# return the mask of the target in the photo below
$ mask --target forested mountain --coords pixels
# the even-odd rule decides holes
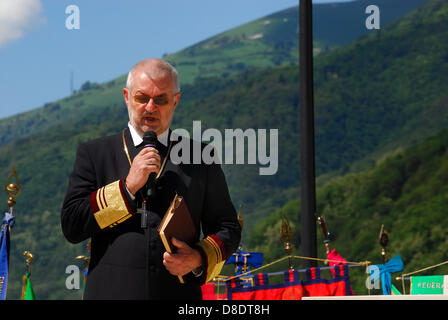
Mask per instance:
[[[322,50],[315,60],[316,159],[319,182],[323,183],[338,175],[371,167],[386,154],[419,142],[447,126],[448,4],[441,0],[433,0],[396,21],[364,36],[353,43],[342,46],[329,45],[329,50]],[[15,207],[16,222],[12,235],[10,279],[8,293],[10,300],[20,297],[21,276],[24,270],[23,250],[34,252],[33,277],[36,294],[39,299],[79,298],[82,292],[65,290],[65,267],[70,264],[82,264],[73,258],[80,254],[87,254],[85,246],[68,244],[62,235],[59,222],[60,210],[77,147],[80,142],[121,131],[127,122],[127,111],[121,96],[121,89],[124,84],[125,76],[103,84],[87,83],[75,94],[32,111],[0,121],[0,171],[6,180],[12,168],[16,166],[23,189]],[[300,178],[299,165],[299,83],[298,66],[286,58],[282,63],[261,63],[233,68],[226,63],[213,65],[202,61],[195,64],[205,68],[200,72],[186,69],[184,61],[214,56],[203,45],[214,42],[210,38],[194,49],[186,48],[183,54],[167,55],[188,78],[181,84],[182,98],[173,121],[173,128],[184,128],[191,131],[194,120],[201,120],[202,131],[208,128],[224,129],[278,129],[278,172],[271,176],[259,176],[260,163],[253,165],[223,165],[235,207],[242,205],[245,222],[244,236],[248,238],[255,223],[267,217],[290,200],[297,199]],[[279,21],[261,25],[265,28],[278,26],[284,17],[279,14]],[[221,53],[236,54],[221,41]],[[258,56],[267,58],[264,41]],[[254,49],[249,45],[239,49],[241,53]],[[266,32],[263,37],[251,40],[267,39]],[[247,245],[255,247],[251,239]],[[271,50],[275,50],[275,44],[271,43]],[[274,39],[283,33],[278,31]],[[187,56],[190,49],[195,53]],[[388,1],[397,4],[403,1]]]
[[[227,77],[255,68],[270,68],[298,63],[298,7],[293,7],[256,20],[222,33],[174,53],[164,55],[164,59],[174,64],[180,73],[181,87],[194,82],[197,77]],[[122,102],[121,90],[124,85],[126,75],[102,84],[87,82],[83,84],[76,94],[57,101],[50,102],[34,110],[0,120],[0,145],[46,130],[52,127],[84,117],[89,117],[90,112],[94,113],[104,107],[119,106]],[[335,47],[351,43],[361,35],[374,32],[365,28],[365,9],[369,4],[369,0],[360,0],[347,3],[325,4],[314,4],[314,40],[316,52],[323,52]],[[380,0],[376,1],[381,10],[381,25],[384,26],[408,13],[428,0]],[[198,90],[194,96],[199,97],[202,93]]]
[[[403,273],[410,273],[448,260],[448,254],[445,248],[448,244],[448,231],[445,227],[448,223],[448,184],[448,131],[445,130],[417,145],[400,151],[382,160],[374,167],[359,173],[352,173],[333,179],[318,189],[316,194],[317,204],[317,212],[325,217],[331,237],[330,247],[337,250],[346,260],[355,262],[369,261],[373,264],[382,264],[381,247],[378,240],[380,228],[383,224],[390,238],[387,248],[387,259],[400,253],[405,266]],[[283,212],[289,220],[294,234],[293,255],[300,255],[300,200],[293,200],[277,210],[274,214],[259,222],[246,243],[248,247],[264,253],[264,262],[268,263],[286,255],[279,235]],[[367,294],[364,269],[360,270],[352,269],[355,289],[355,294]],[[418,275],[447,274],[447,265],[432,269]],[[320,258],[326,258],[322,233],[318,230],[318,246]],[[401,282],[394,282],[396,287],[401,289]],[[409,294],[409,282],[406,289]]]

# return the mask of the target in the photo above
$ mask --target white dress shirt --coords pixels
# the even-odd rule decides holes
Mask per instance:
[[[139,135],[139,134],[136,130],[131,124],[129,121],[128,125],[131,135],[131,136],[133,140],[134,146],[137,146],[143,142],[143,137]],[[164,146],[168,146],[168,137],[169,129],[168,129],[164,131],[164,132],[157,136],[158,141],[164,145]]]

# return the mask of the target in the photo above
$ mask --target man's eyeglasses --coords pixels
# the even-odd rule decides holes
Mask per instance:
[[[150,97],[146,95],[140,93],[136,93],[138,94],[134,95],[134,101],[139,104],[145,104],[149,103],[152,98],[154,104],[158,106],[164,106],[168,104],[169,103],[169,99],[167,94],[163,94],[159,96],[154,97]]]

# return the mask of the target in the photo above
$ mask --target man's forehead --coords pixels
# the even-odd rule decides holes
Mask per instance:
[[[157,78],[146,72],[143,69],[135,74],[134,81],[134,87],[136,91],[140,89],[143,90],[149,88],[154,89],[152,88],[156,87],[161,90],[166,90],[172,88],[173,84],[172,78],[170,74],[165,72],[161,72],[157,74]]]

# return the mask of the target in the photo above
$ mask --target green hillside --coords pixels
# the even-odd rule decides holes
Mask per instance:
[[[316,172],[320,182],[342,173],[359,170],[373,165],[377,159],[398,148],[414,144],[448,126],[447,90],[448,86],[447,58],[448,50],[448,20],[446,14],[447,4],[441,1],[432,1],[419,10],[371,35],[352,44],[321,55],[315,62]],[[199,88],[216,86],[221,88],[205,98],[190,99],[178,109],[175,118],[175,125],[190,129],[193,120],[202,119],[203,127],[224,128],[279,128],[279,170],[274,177],[258,176],[258,167],[224,166],[230,183],[235,204],[243,204],[251,218],[248,226],[297,192],[299,177],[299,146],[298,71],[296,66],[287,66],[272,70],[247,72],[236,78],[229,79],[226,86],[219,85],[223,80],[204,80]],[[214,105],[213,112],[204,112],[202,106]],[[399,57],[392,53],[400,49]],[[195,88],[187,85],[185,91]],[[439,50],[428,50],[435,46]],[[419,25],[419,33],[414,31]]]
[[[181,75],[180,80],[182,88],[186,84],[192,84],[197,77],[227,77],[255,68],[269,68],[298,63],[298,7],[294,7],[261,18],[220,34],[172,54],[166,54],[164,58],[175,65]],[[90,112],[120,104],[123,100],[121,94],[125,81],[125,75],[103,84],[85,83],[76,94],[58,101],[50,102],[40,108],[11,117],[0,119],[0,145],[31,135],[82,117],[87,117]],[[365,28],[364,22],[366,15],[364,11],[368,1],[360,0],[355,2],[332,4],[322,4],[314,5],[315,44],[317,52],[347,44],[357,39],[360,35],[373,33]],[[428,0],[377,0],[378,5],[382,8],[381,24],[384,25],[397,19]],[[195,91],[196,98],[201,94]]]
[[[365,157],[364,165],[373,163],[374,157],[401,146],[415,143],[447,126],[448,52],[448,9],[446,1],[431,1],[400,20],[389,25],[374,34],[327,54],[320,56],[316,64],[315,73],[316,132],[316,157],[322,157],[317,169],[320,173],[330,171],[334,168],[350,169],[347,164],[356,162]],[[376,153],[366,154],[378,148]]]
[[[205,77],[225,77],[252,68],[266,67],[270,68],[278,66],[298,63],[298,6],[261,18],[225,32],[173,54],[168,54],[163,57],[174,65],[184,77],[184,83],[192,83],[198,76]],[[318,4],[313,4],[314,50],[315,54],[327,51],[335,47],[346,45],[356,40],[359,36],[371,33],[365,26],[365,8],[372,3],[367,0],[360,0],[346,3]],[[381,9],[381,26],[386,25],[428,1],[426,0],[379,0],[374,3]]]
[[[448,54],[446,30],[446,3],[435,0],[400,21],[353,44],[319,55],[316,59],[316,156],[318,173],[323,181],[334,175],[368,166],[385,153],[416,142],[446,127],[446,95],[448,83],[445,73],[437,73],[446,69],[447,61],[444,57]],[[70,264],[82,264],[74,260],[75,255],[86,254],[85,248],[68,244],[62,236],[59,223],[60,208],[78,144],[96,137],[118,132],[127,124],[127,112],[121,97],[121,91],[124,81],[123,77],[104,84],[87,84],[75,94],[65,99],[48,104],[42,108],[0,121],[0,173],[6,178],[15,165],[23,188],[15,210],[16,222],[12,237],[10,281],[8,295],[11,300],[20,297],[20,279],[24,269],[23,250],[34,252],[33,273],[36,294],[39,299],[79,298],[82,293],[65,290],[65,267]],[[193,120],[202,119],[202,131],[209,127],[220,129],[231,128],[262,128],[279,130],[279,167],[275,176],[258,176],[258,165],[225,165],[224,169],[235,206],[242,205],[247,230],[261,219],[266,217],[288,201],[297,197],[299,184],[299,127],[298,66],[284,66],[243,70],[223,76],[203,75],[192,82],[182,84],[182,98],[172,125],[191,130]],[[421,83],[417,91],[414,85],[422,78],[421,71],[428,74],[426,78],[431,84]],[[436,46],[438,50],[423,50],[413,43],[423,43],[427,46]],[[390,54],[391,48],[402,48],[398,56]],[[432,74],[439,77],[437,84],[427,78]],[[367,77],[366,72],[371,75],[378,74],[382,77]],[[407,97],[408,92],[415,95],[412,100]],[[401,47],[402,38],[406,43]],[[400,144],[392,145],[397,140]]]
[[[380,228],[383,223],[389,235],[388,258],[400,253],[405,265],[404,273],[412,272],[447,260],[448,231],[444,226],[448,225],[448,186],[446,182],[448,178],[448,131],[444,131],[436,136],[430,138],[418,145],[401,151],[379,162],[374,168],[358,173],[354,173],[333,179],[317,190],[317,212],[325,217],[332,237],[331,247],[336,249],[347,261],[370,261],[374,264],[382,263],[378,238]],[[286,214],[292,226],[294,235],[294,255],[301,255],[300,246],[300,200],[293,200],[256,225],[247,243],[248,247],[264,253],[266,264],[285,255],[279,235],[282,211]],[[365,277],[364,270],[352,270],[356,286],[355,294],[368,294],[364,285]],[[446,274],[448,269],[446,265],[439,268],[429,270],[419,275]],[[319,257],[326,258],[325,254],[322,235],[318,228]],[[396,287],[401,289],[401,282],[395,282]],[[409,294],[409,282],[407,288]]]
[[[406,13],[429,1],[415,0],[396,1],[384,0],[358,0],[358,1],[335,3],[328,5],[321,4],[319,5],[313,5],[313,18],[314,36],[321,45],[317,47],[325,50],[325,46],[334,47],[349,44],[362,35],[368,33],[365,26],[365,21],[368,14],[364,13],[369,5],[376,5],[380,11],[380,26],[381,28],[402,16]]]

